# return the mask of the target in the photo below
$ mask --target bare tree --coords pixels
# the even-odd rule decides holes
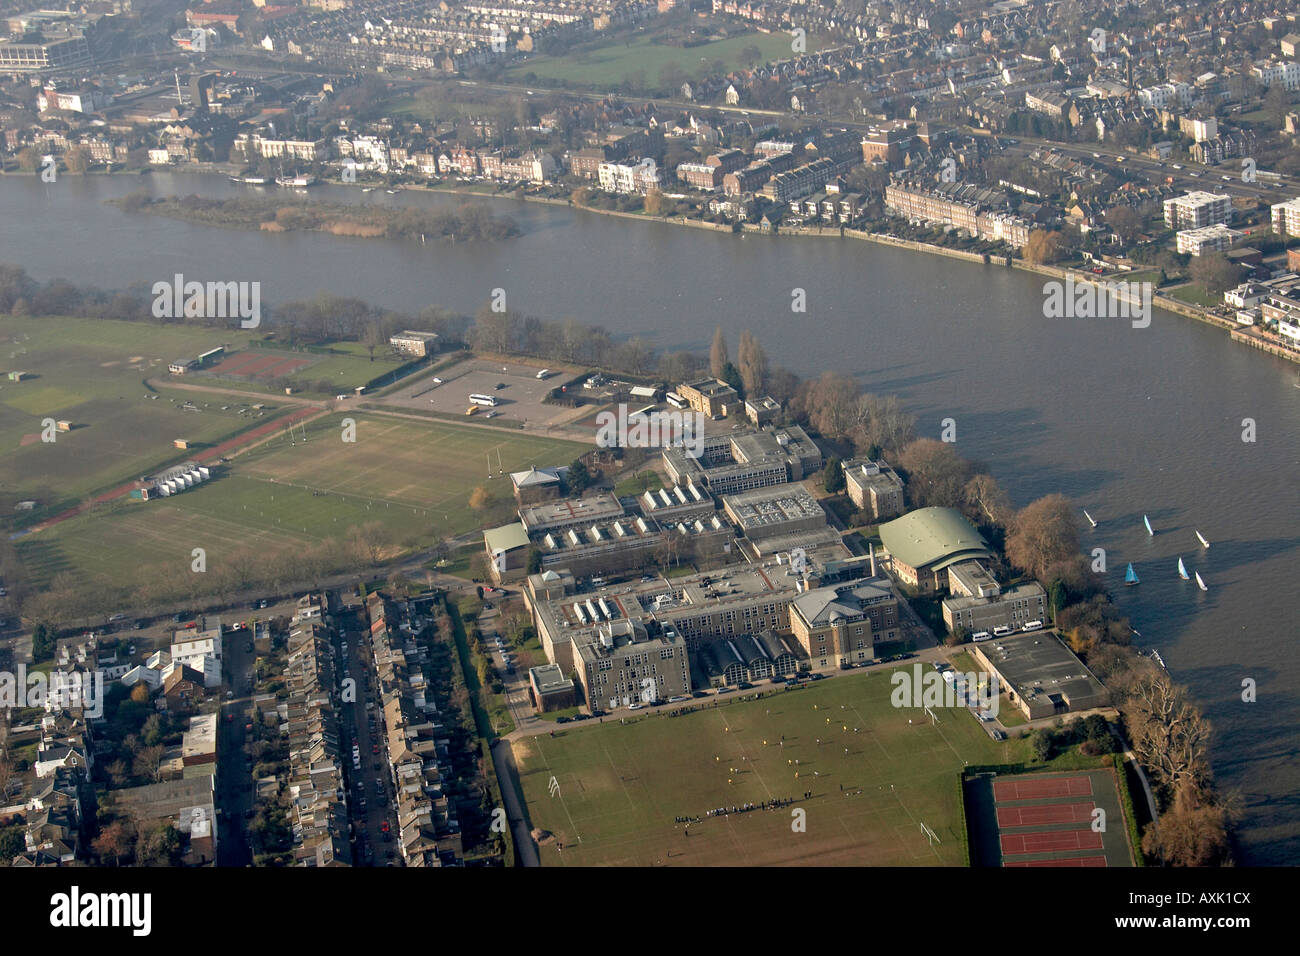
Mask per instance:
[[[1010,523],[1006,544],[1006,555],[1013,564],[1040,579],[1045,579],[1049,568],[1077,554],[1079,547],[1078,527],[1073,508],[1064,496],[1056,494],[1037,499],[1016,515]]]
[[[1130,690],[1123,708],[1133,749],[1144,766],[1148,768],[1159,785],[1176,795],[1189,786],[1199,793],[1209,786],[1211,777],[1207,752],[1211,731],[1211,724],[1190,701],[1185,688],[1174,684],[1164,671],[1155,671],[1137,681]]]
[[[958,507],[964,502],[963,490],[969,477],[970,464],[956,454],[952,444],[928,438],[921,438],[910,443],[899,452],[898,463],[908,475],[908,493],[917,507]]]
[[[719,325],[715,330],[710,349],[710,372],[713,377],[719,379],[723,376],[725,368],[730,359],[723,331]]]
[[[767,356],[754,335],[748,329],[741,332],[738,348],[738,364],[741,378],[746,394],[752,398],[760,396],[764,389],[768,370]]]

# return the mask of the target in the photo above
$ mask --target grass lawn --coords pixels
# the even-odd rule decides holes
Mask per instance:
[[[1162,291],[1170,297],[1186,303],[1207,308],[1223,304],[1222,295],[1214,295],[1203,292],[1193,284],[1189,283],[1175,288],[1167,288]]]
[[[240,416],[234,404],[221,412],[222,399],[207,400],[196,393],[163,388],[151,393],[143,380],[167,376],[167,363],[178,357],[192,357],[217,345],[245,343],[248,333],[232,330],[71,318],[24,318],[0,316],[0,348],[7,349],[6,366],[33,376],[21,382],[0,381],[0,446],[7,451],[0,458],[0,487],[20,498],[35,498],[41,507],[22,514],[23,523],[33,523],[81,502],[83,498],[185,459],[186,453],[174,449],[172,439],[186,438],[194,449],[214,444],[259,424],[252,416]],[[69,420],[75,427],[49,444],[40,440],[44,419]],[[198,410],[181,409],[190,400]]]
[[[660,490],[663,486],[662,477],[656,472],[648,468],[640,471],[635,475],[624,479],[616,484],[614,491],[617,496],[638,496],[647,491]]]
[[[272,548],[344,537],[350,527],[375,521],[427,543],[476,528],[480,518],[466,507],[471,488],[484,482],[486,453],[499,451],[505,470],[519,470],[530,464],[573,460],[582,446],[560,440],[355,414],[357,442],[341,441],[343,415],[328,415],[306,426],[307,442],[284,435],[218,469],[213,481],[176,497],[146,502],[122,501],[106,509],[79,516],[16,542],[34,580],[42,583],[60,571],[111,574],[116,567],[167,560],[170,555],[188,564],[191,547],[205,547],[209,562],[254,544]]]
[[[762,699],[703,709],[677,717],[651,715],[623,726],[615,719],[513,744],[532,824],[554,834],[563,851],[552,840],[539,847],[544,865],[964,865],[965,855],[958,773],[965,764],[1012,763],[1030,758],[1025,741],[993,742],[966,709],[936,711],[940,723],[932,725],[920,710],[892,708],[889,672],[842,676],[792,691],[773,691]],[[709,809],[790,797],[798,798],[790,807],[713,817],[705,816]],[[794,832],[792,809],[806,810],[806,832]],[[677,816],[699,817],[687,838]],[[923,821],[942,841],[931,845],[920,831]],[[552,776],[559,786],[556,796],[549,794]]]
[[[641,73],[639,85],[659,83],[661,72],[669,68],[677,70],[693,80],[714,60],[724,60],[728,70],[743,67],[741,52],[751,46],[761,50],[765,61],[791,57],[791,38],[785,33],[766,34],[753,32],[690,48],[653,43],[651,37],[643,36],[633,39],[629,45],[621,38],[606,46],[579,50],[565,56],[534,55],[506,70],[506,80],[516,83],[532,82],[526,78],[533,73],[539,81],[556,80],[579,86],[614,87],[636,74]]]

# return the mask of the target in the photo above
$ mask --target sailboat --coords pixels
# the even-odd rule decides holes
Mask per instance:
[[[1190,576],[1187,571],[1181,556],[1178,561],[1178,572],[1180,577],[1184,580],[1190,580]]]
[[[1195,533],[1203,548],[1208,549],[1210,546],[1210,542],[1197,530]]]
[[[1154,536],[1154,531],[1148,517],[1144,513],[1143,521],[1147,531],[1148,531],[1149,535]]]
[[[1135,571],[1132,563],[1129,563],[1126,570],[1125,577],[1125,584],[1129,586],[1136,585],[1140,583],[1138,576]]]
[[[1083,512],[1085,517],[1093,528],[1097,527],[1097,523],[1085,508]]]
[[[1208,591],[1208,587],[1206,585],[1198,572],[1196,572],[1194,576],[1199,588],[1203,591]]]

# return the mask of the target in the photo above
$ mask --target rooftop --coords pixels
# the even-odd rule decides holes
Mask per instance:
[[[974,557],[994,557],[993,553],[973,525],[957,510],[950,508],[930,507],[912,511],[892,521],[881,524],[878,529],[883,545],[895,559],[913,568],[930,567],[938,571],[958,561]]]

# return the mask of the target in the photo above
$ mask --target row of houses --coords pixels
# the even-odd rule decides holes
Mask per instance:
[[[426,670],[428,651],[415,640],[414,608],[407,603],[394,618],[384,597],[378,593],[368,596],[366,606],[378,686],[381,729],[394,785],[398,848],[407,867],[434,867],[458,864],[464,851],[455,802],[448,790],[451,778],[450,736],[441,719]]]

